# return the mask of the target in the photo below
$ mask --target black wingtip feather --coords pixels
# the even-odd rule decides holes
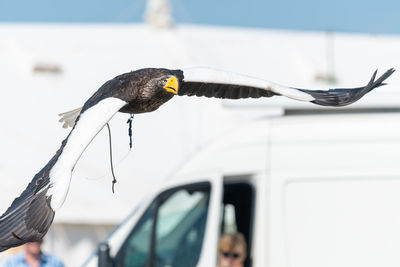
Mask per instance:
[[[383,83],[384,79],[385,80],[395,72],[395,70],[396,69],[392,68],[388,70],[375,81],[373,85],[374,85],[372,89],[371,90],[377,87],[379,87],[387,84],[388,83]]]
[[[48,203],[48,198],[46,197],[47,189],[35,194],[35,188],[30,186],[36,181],[34,179],[28,186],[26,190],[22,193],[20,197],[13,201],[10,207],[0,218],[0,252],[9,249],[9,248],[19,246],[27,242],[39,240],[46,234],[54,218],[55,213],[50,207]]]
[[[371,78],[366,86],[357,88],[345,88],[331,89],[326,91],[322,90],[310,90],[298,89],[311,95],[314,99],[312,103],[319,105],[326,106],[345,106],[351,104],[355,102],[361,98],[367,93],[378,87],[385,85],[384,81],[396,71],[392,68],[388,70],[377,79],[375,80],[377,72],[376,69]]]

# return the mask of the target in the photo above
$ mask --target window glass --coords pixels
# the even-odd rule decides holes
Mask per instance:
[[[125,245],[120,253],[121,261],[117,261],[117,266],[138,267],[145,267],[147,263],[148,258],[150,254],[150,249],[151,235],[153,226],[156,203],[153,202],[143,216],[139,221],[135,228],[127,240]]]
[[[199,257],[205,229],[209,198],[209,189],[203,190],[188,191],[184,189],[176,191],[167,198],[159,207],[157,217],[155,237],[155,266],[159,267],[176,266],[176,267],[183,266],[188,267],[195,266]]]
[[[224,182],[224,189],[223,200],[221,204],[221,212],[222,210],[220,225],[221,223],[221,235],[239,233],[243,234],[247,245],[247,256],[241,266],[247,267],[251,267],[251,248],[252,232],[253,212],[255,192],[252,184],[245,181],[233,182],[234,181]]]
[[[158,196],[149,207],[137,224],[116,257],[115,262],[116,266],[141,267],[194,267],[199,259],[205,230],[209,201],[210,189],[210,185],[205,183],[167,191]]]

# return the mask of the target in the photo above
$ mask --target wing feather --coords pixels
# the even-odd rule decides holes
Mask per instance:
[[[62,143],[61,147],[56,154],[47,164],[33,179],[19,197],[15,199],[7,210],[0,218],[0,252],[12,247],[18,246],[28,242],[39,240],[46,234],[54,218],[55,214],[54,209],[61,206],[65,198],[68,191],[71,174],[76,163],[85,149],[103,127],[120,108],[127,104],[126,102],[117,98],[111,97],[99,100],[90,98],[84,106],[83,112],[80,116],[76,124],[67,137]]]
[[[396,70],[393,69],[389,69],[382,75],[376,80],[375,79],[377,71],[375,71],[369,82],[366,86],[362,87],[354,88],[341,88],[326,90],[327,91],[319,90],[314,90],[298,89],[305,92],[313,96],[316,100],[311,101],[312,103],[324,106],[343,106],[348,105],[355,102],[369,92],[375,88],[385,85],[386,84],[382,82],[385,80]]]
[[[270,97],[275,95],[279,95],[301,101],[307,101],[318,105],[329,106],[343,106],[348,105],[358,100],[367,93],[376,88],[386,84],[384,82],[394,71],[394,69],[390,69],[377,79],[375,80],[376,74],[376,70],[367,86],[355,88],[341,88],[325,90],[314,90],[294,88],[277,84],[269,81],[243,75],[205,68],[192,68],[183,71],[184,77],[179,90],[178,95],[197,96],[232,99]]]
[[[19,197],[15,199],[7,210],[0,218],[0,252],[15,246],[19,246],[27,242],[39,240],[46,234],[54,218],[55,212],[49,207],[49,199],[46,195],[49,182],[49,178],[46,171],[54,161],[50,161],[41,172],[38,173]]]

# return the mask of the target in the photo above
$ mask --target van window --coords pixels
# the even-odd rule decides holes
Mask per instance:
[[[116,257],[116,266],[145,267],[151,266],[158,267],[177,266],[194,267],[199,259],[205,230],[210,193],[210,183],[202,183],[173,189],[160,194],[149,207],[137,224]]]
[[[224,181],[224,190],[222,206],[221,212],[222,210],[221,234],[239,232],[243,234],[246,240],[247,246],[247,257],[244,263],[244,267],[250,267],[252,264],[251,246],[252,238],[253,216],[255,193],[253,186],[246,181]]]
[[[146,211],[127,240],[123,250],[123,260],[119,266],[141,267],[145,267],[150,254],[150,244],[155,212],[156,203],[154,201]]]

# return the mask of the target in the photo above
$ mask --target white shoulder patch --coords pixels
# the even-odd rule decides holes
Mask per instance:
[[[127,103],[120,99],[111,97],[103,100],[86,110],[81,114],[80,118],[75,127],[72,131],[62,152],[57,161],[51,170],[49,175],[50,179],[50,187],[46,195],[52,197],[50,205],[53,210],[55,210],[62,206],[68,192],[72,171],[83,152],[94,138],[111,118]]]

